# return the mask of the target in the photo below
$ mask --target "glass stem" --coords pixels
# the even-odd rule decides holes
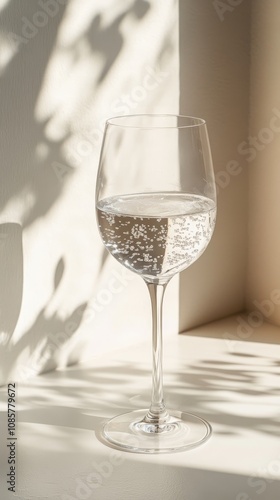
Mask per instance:
[[[152,333],[153,355],[152,389],[151,405],[148,413],[145,418],[145,422],[157,425],[161,425],[165,423],[169,416],[166,410],[164,402],[163,393],[162,359],[162,308],[164,293],[168,282],[161,284],[147,283],[151,301],[152,313]]]

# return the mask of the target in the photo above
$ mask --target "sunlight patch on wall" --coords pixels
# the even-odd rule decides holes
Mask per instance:
[[[4,73],[5,69],[8,65],[14,56],[16,54],[17,50],[16,44],[12,43],[13,42],[9,40],[0,33],[0,44],[1,48],[0,55],[0,76]]]
[[[0,0],[0,11],[4,9],[7,4],[8,4],[10,0]]]

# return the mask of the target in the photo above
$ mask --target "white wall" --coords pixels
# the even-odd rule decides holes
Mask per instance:
[[[280,48],[279,28],[280,24],[279,0],[232,0],[207,2],[200,0],[194,2],[181,0],[180,8],[180,112],[205,117],[208,124],[218,191],[218,219],[214,236],[205,254],[192,266],[181,275],[180,298],[180,330],[183,331],[207,322],[244,310],[248,312],[248,329],[244,328],[244,335],[256,334],[264,319],[280,327],[280,268],[279,264],[280,246],[280,170],[279,166],[280,150],[280,72],[279,68]]]
[[[150,335],[150,306],[147,292],[142,281],[127,272],[105,253],[97,233],[94,210],[94,190],[104,119],[113,115],[143,112],[177,112],[179,103],[178,5],[175,0],[105,0],[77,0],[44,2],[23,0],[1,0],[0,5],[0,44],[1,125],[0,216],[1,335],[0,384],[11,378],[23,379],[38,372],[94,356],[107,350],[138,341]],[[176,333],[178,316],[177,283],[175,279],[166,295],[166,331]]]
[[[239,151],[240,144],[248,139],[250,64],[250,0],[220,2],[200,0],[180,0],[180,113],[204,117],[207,122],[213,158],[218,194],[218,212],[216,229],[209,246],[201,258],[181,275],[180,298],[180,332],[245,309],[245,276],[247,261],[247,179],[248,162]]]
[[[249,238],[247,292],[247,306],[249,310],[259,310],[267,320],[280,327],[280,268],[279,263],[280,247],[280,91],[280,38],[279,34],[280,18],[279,0],[268,0],[264,3],[259,0],[254,0],[252,8],[252,48],[251,89],[250,150],[247,146],[247,156],[249,163],[250,188],[249,193]]]

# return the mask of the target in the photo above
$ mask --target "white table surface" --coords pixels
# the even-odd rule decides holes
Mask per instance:
[[[164,371],[165,397],[168,407],[190,411],[207,419],[213,427],[213,435],[206,444],[187,452],[159,455],[139,455],[116,451],[102,444],[96,436],[104,420],[119,413],[148,406],[150,394],[151,345],[146,343],[93,360],[91,366],[74,366],[62,371],[48,373],[17,385],[17,491],[15,495],[8,492],[6,483],[7,463],[7,419],[6,386],[0,390],[1,404],[1,477],[0,500],[15,498],[23,500],[67,500],[71,499],[110,500],[279,500],[280,493],[280,344],[238,341],[231,345],[225,339],[201,337],[198,329],[194,336],[180,335],[167,339],[164,350]],[[220,330],[234,328],[231,318],[231,326],[219,321]],[[262,330],[270,329],[270,325],[263,325]],[[216,330],[212,323],[208,332]],[[95,481],[93,489],[89,478]],[[201,334],[207,333],[207,326]]]

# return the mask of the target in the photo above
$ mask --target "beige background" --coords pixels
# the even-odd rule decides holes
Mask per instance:
[[[238,152],[238,145],[248,137],[250,64],[250,2],[246,1],[228,11],[215,10],[213,2],[188,0],[180,2],[180,109],[182,113],[205,117],[207,121],[212,150],[218,193],[218,213],[216,229],[209,247],[199,260],[182,274],[180,284],[180,331],[241,311],[245,308],[245,286],[247,259],[247,238],[248,164]]]
[[[253,153],[249,166],[250,187],[249,192],[249,235],[247,287],[246,301],[248,309],[256,309],[256,300],[259,304],[264,301],[265,313],[267,320],[276,325],[280,326],[280,307],[271,300],[272,290],[280,290],[280,267],[279,263],[280,253],[280,68],[279,64],[280,56],[280,15],[279,2],[275,0],[264,2],[258,0],[253,2],[252,17],[252,58],[251,62],[250,135],[258,138],[257,146],[258,150]]]

